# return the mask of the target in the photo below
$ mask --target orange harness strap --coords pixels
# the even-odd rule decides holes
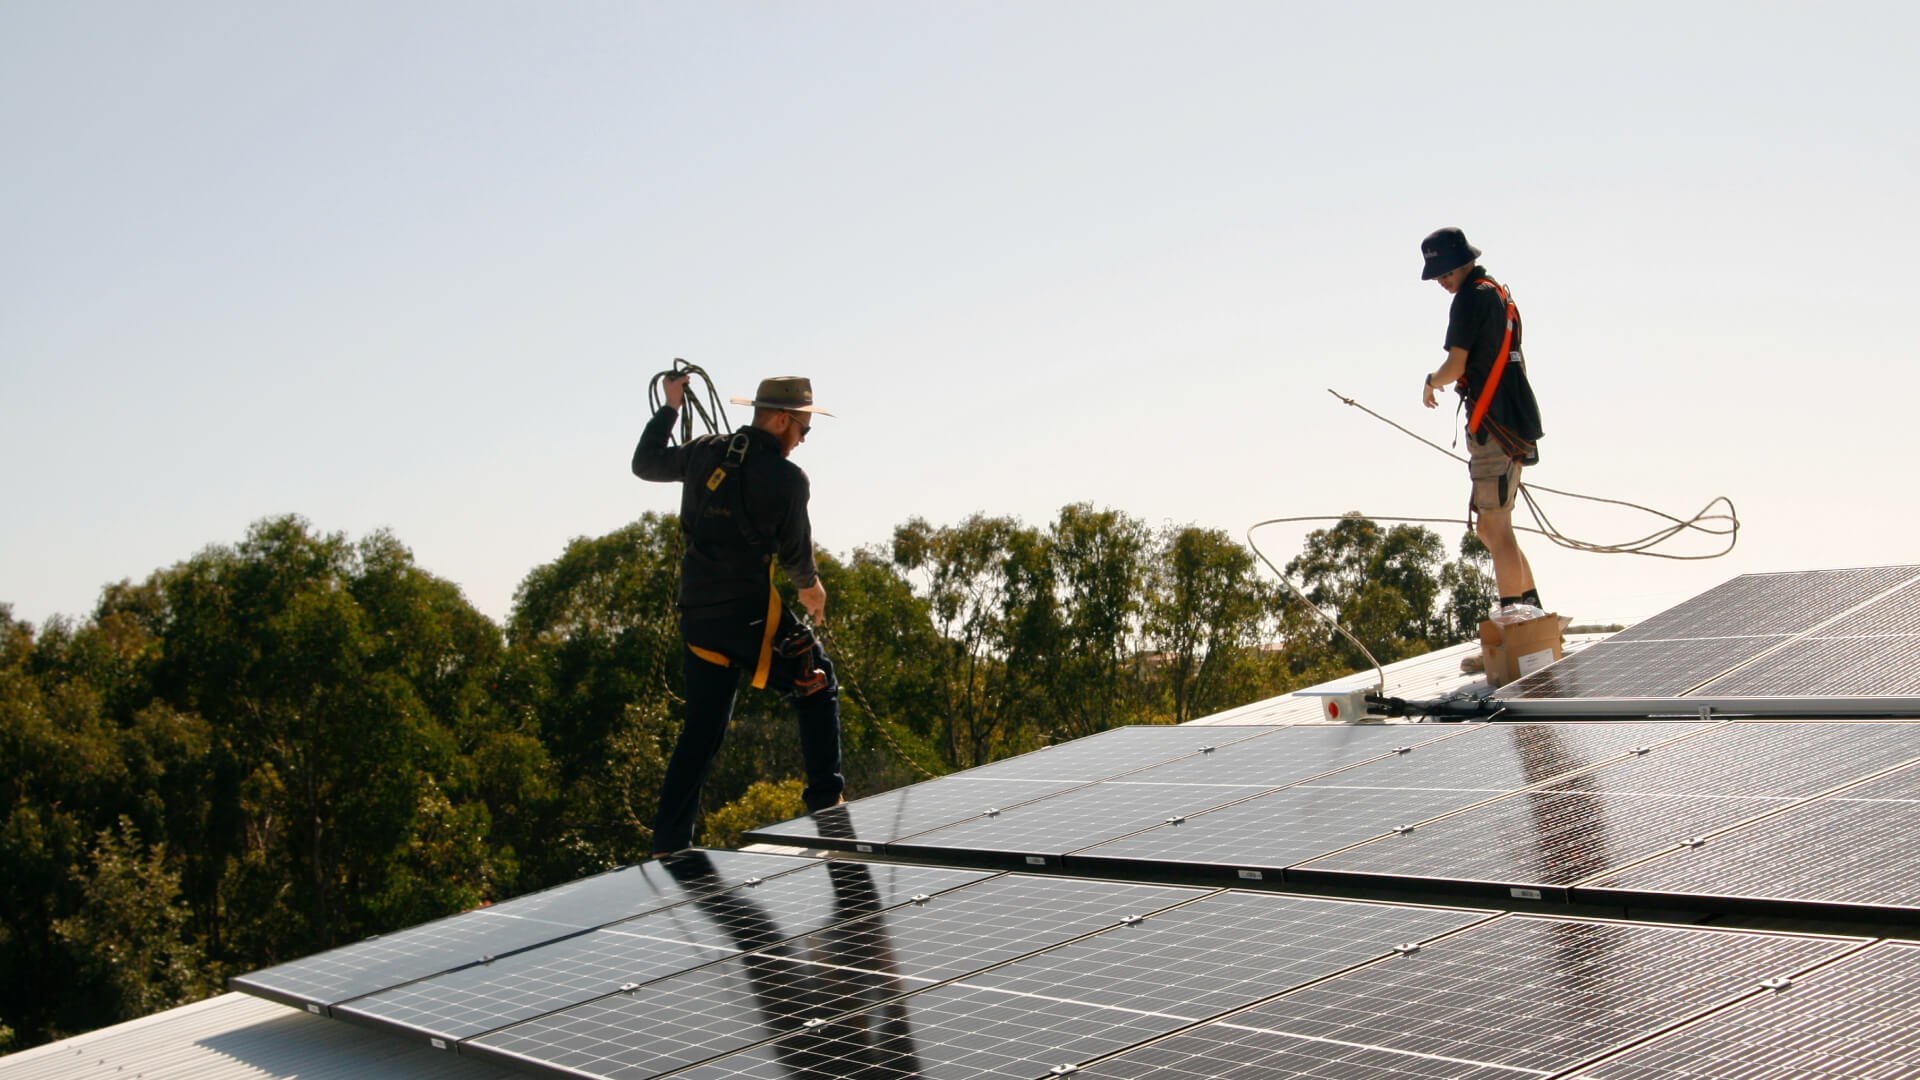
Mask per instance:
[[[1481,279],[1492,285],[1506,306],[1505,332],[1500,350],[1491,368],[1487,379],[1475,402],[1468,421],[1468,431],[1476,435],[1488,410],[1509,358],[1516,319],[1516,309],[1506,289],[1489,277]]]

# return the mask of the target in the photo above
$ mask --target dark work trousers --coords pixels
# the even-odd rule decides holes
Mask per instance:
[[[727,665],[704,659],[688,648],[684,653],[685,721],[667,768],[654,827],[654,851],[675,851],[691,846],[702,786],[726,734],[742,675],[751,676],[757,663],[764,622],[744,627],[683,618],[682,629],[687,642],[729,657]],[[765,688],[787,696],[797,716],[805,777],[803,800],[810,811],[836,804],[843,791],[837,686],[832,665],[817,642],[808,636],[804,647],[784,656],[778,644],[799,641],[789,635],[808,632],[782,609]]]

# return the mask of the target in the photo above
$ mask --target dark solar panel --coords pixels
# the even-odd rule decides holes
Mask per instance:
[[[748,880],[818,865],[818,860],[728,851],[707,851],[628,867],[233,978],[234,989],[301,1006],[327,1006],[346,999],[569,936],[583,930],[686,901]]]
[[[1388,756],[1313,782],[1317,785],[1348,787],[1482,789],[1513,790],[1547,781],[1577,769],[1623,757],[1635,748],[1659,745],[1705,729],[1703,724],[1602,722],[1596,723],[1523,724],[1513,723],[1478,725],[1453,738],[1415,747],[1406,753]]]
[[[1612,641],[1668,640],[1735,635],[1798,635],[1920,576],[1920,566],[1884,567],[1742,575],[1614,635]]]
[[[893,865],[876,872],[863,864],[832,863],[802,869],[761,884],[701,895],[686,903],[492,961],[418,981],[336,1005],[335,1013],[407,1029],[450,1042],[685,970],[904,903],[916,895],[933,893],[981,880],[981,872]]]
[[[1229,870],[1249,879],[1277,878],[1280,869],[1381,836],[1401,826],[1417,823],[1501,795],[1499,790],[1389,789],[1349,788],[1311,784],[1291,787],[1248,801],[1077,852],[1067,857],[1069,866],[1151,862]]]
[[[1755,664],[1718,677],[1696,691],[1694,696],[1779,696],[1802,697],[1849,696],[1920,696],[1920,635],[1880,636],[1846,638],[1812,637],[1787,643]]]
[[[1320,881],[1357,877],[1474,883],[1514,890],[1517,896],[1537,895],[1660,853],[1694,837],[1763,814],[1781,805],[1779,800],[1577,792],[1523,792],[1417,828],[1289,869],[1289,880]]]
[[[1823,624],[1809,635],[1816,637],[1848,637],[1886,635],[1920,635],[1920,581],[1915,581],[1862,607]]]
[[[1427,745],[1459,736],[1464,729],[1438,727],[1426,729],[1400,725],[1314,725],[1274,729],[1270,734],[1221,747],[1214,752],[1196,755],[1117,778],[1129,782],[1247,785],[1276,788],[1371,759],[1394,754],[1397,748]]]
[[[1385,955],[1408,943],[1422,941],[1490,918],[1495,912],[1326,900],[1264,893],[1226,891],[965,979],[968,985],[1200,1020]]]
[[[1312,985],[1080,1072],[1094,1078],[1149,1077],[1159,1079],[1395,1076],[1507,1077],[1551,1075],[1736,999],[1765,979],[1789,975],[1858,945],[1845,939],[1700,930],[1640,924],[1510,916],[1463,931],[1414,951]]]
[[[1267,788],[1114,782],[1086,787],[892,843],[887,850],[901,854],[988,853],[1023,857],[1034,863],[1058,861],[1065,853],[1262,793]]]
[[[886,1016],[904,1011],[884,1005],[889,998],[1136,918],[1204,894],[1202,890],[1009,874],[853,923],[844,923],[767,951],[733,959],[566,1010],[477,1039],[471,1046],[503,1059],[605,1075],[647,1076],[694,1063],[851,1012],[877,1007]]]
[[[1502,700],[1789,696],[1913,696],[1920,689],[1920,566],[1742,576],[1497,691]]]
[[[1920,757],[1920,724],[1831,722],[1740,722],[1723,724],[1694,736],[1662,745],[1546,787],[1550,789],[1688,795],[1792,797],[1812,796]]]
[[[1196,727],[1166,725],[1122,727],[954,774],[957,779],[1034,779],[1052,781],[1097,780],[1186,757],[1273,732],[1274,728],[1262,726],[1218,726]]]
[[[906,1080],[917,1076],[945,1080],[1010,1080],[1049,1076],[1077,1061],[1123,1049],[1166,1029],[1166,1019],[1154,1015],[949,984],[901,999],[891,1006],[832,1022],[674,1074],[675,1080]]]
[[[1828,1080],[1913,1077],[1920,1068],[1920,945],[1883,943],[1798,978],[1785,989],[1761,991],[1733,1008],[1687,1025],[1659,1039],[1576,1075],[1583,1080],[1680,1080],[1701,1077],[1744,1077],[1756,1080]]]
[[[1920,858],[1915,858],[1914,837],[1920,833],[1920,767],[1910,767],[1890,776],[1805,804],[1600,879],[1575,891],[1575,897],[1601,903],[1663,902],[1679,896],[1707,902],[1729,899],[1778,903],[1782,907],[1811,905],[1920,910]]]
[[[1056,782],[1026,779],[978,779],[950,775],[816,812],[790,821],[753,829],[745,834],[749,840],[839,848],[843,850],[877,851],[893,840],[966,820],[995,809],[1002,809],[1080,786],[1076,781]]]
[[[1534,699],[1676,697],[1790,639],[1786,637],[1719,637],[1666,641],[1620,641],[1617,636],[1570,655],[1556,663],[1500,688],[1494,695],[1500,700]]]

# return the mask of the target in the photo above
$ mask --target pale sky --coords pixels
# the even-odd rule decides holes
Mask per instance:
[[[1448,296],[1420,278],[1419,238],[1438,225],[1461,225],[1520,305],[1546,429],[1537,482],[1691,514],[1717,494],[1733,498],[1745,528],[1732,556],[1697,564],[1573,553],[1523,538],[1548,606],[1582,621],[1635,621],[1739,573],[1920,561],[1905,471],[1920,461],[1908,285],[1920,251],[1920,15],[1912,5],[1679,2],[1608,4],[714,0],[682,3],[0,0],[0,598],[25,620],[90,613],[103,584],[147,575],[281,512],[357,537],[384,526],[496,620],[526,573],[583,537],[677,505],[676,491],[629,475],[649,376],[683,355],[744,396],[767,374],[808,374],[831,418],[794,457],[813,476],[815,540],[843,556],[916,515],[947,524],[979,510],[1045,524],[1065,502],[1089,500],[1148,520],[1243,531],[1264,518],[1316,514],[1459,517],[1465,469],[1333,400],[1330,386],[1443,443],[1455,414],[1420,408],[1415,377],[1439,366]],[[1596,540],[1630,540],[1654,527],[1643,519],[1565,508],[1560,525]],[[1305,525],[1260,534],[1276,563],[1296,554]]]

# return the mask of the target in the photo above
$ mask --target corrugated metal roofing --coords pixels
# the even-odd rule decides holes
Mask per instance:
[[[238,993],[228,994],[27,1050],[0,1059],[0,1080],[263,1080],[268,1077],[307,1080],[391,1080],[504,1080],[519,1073]]]

